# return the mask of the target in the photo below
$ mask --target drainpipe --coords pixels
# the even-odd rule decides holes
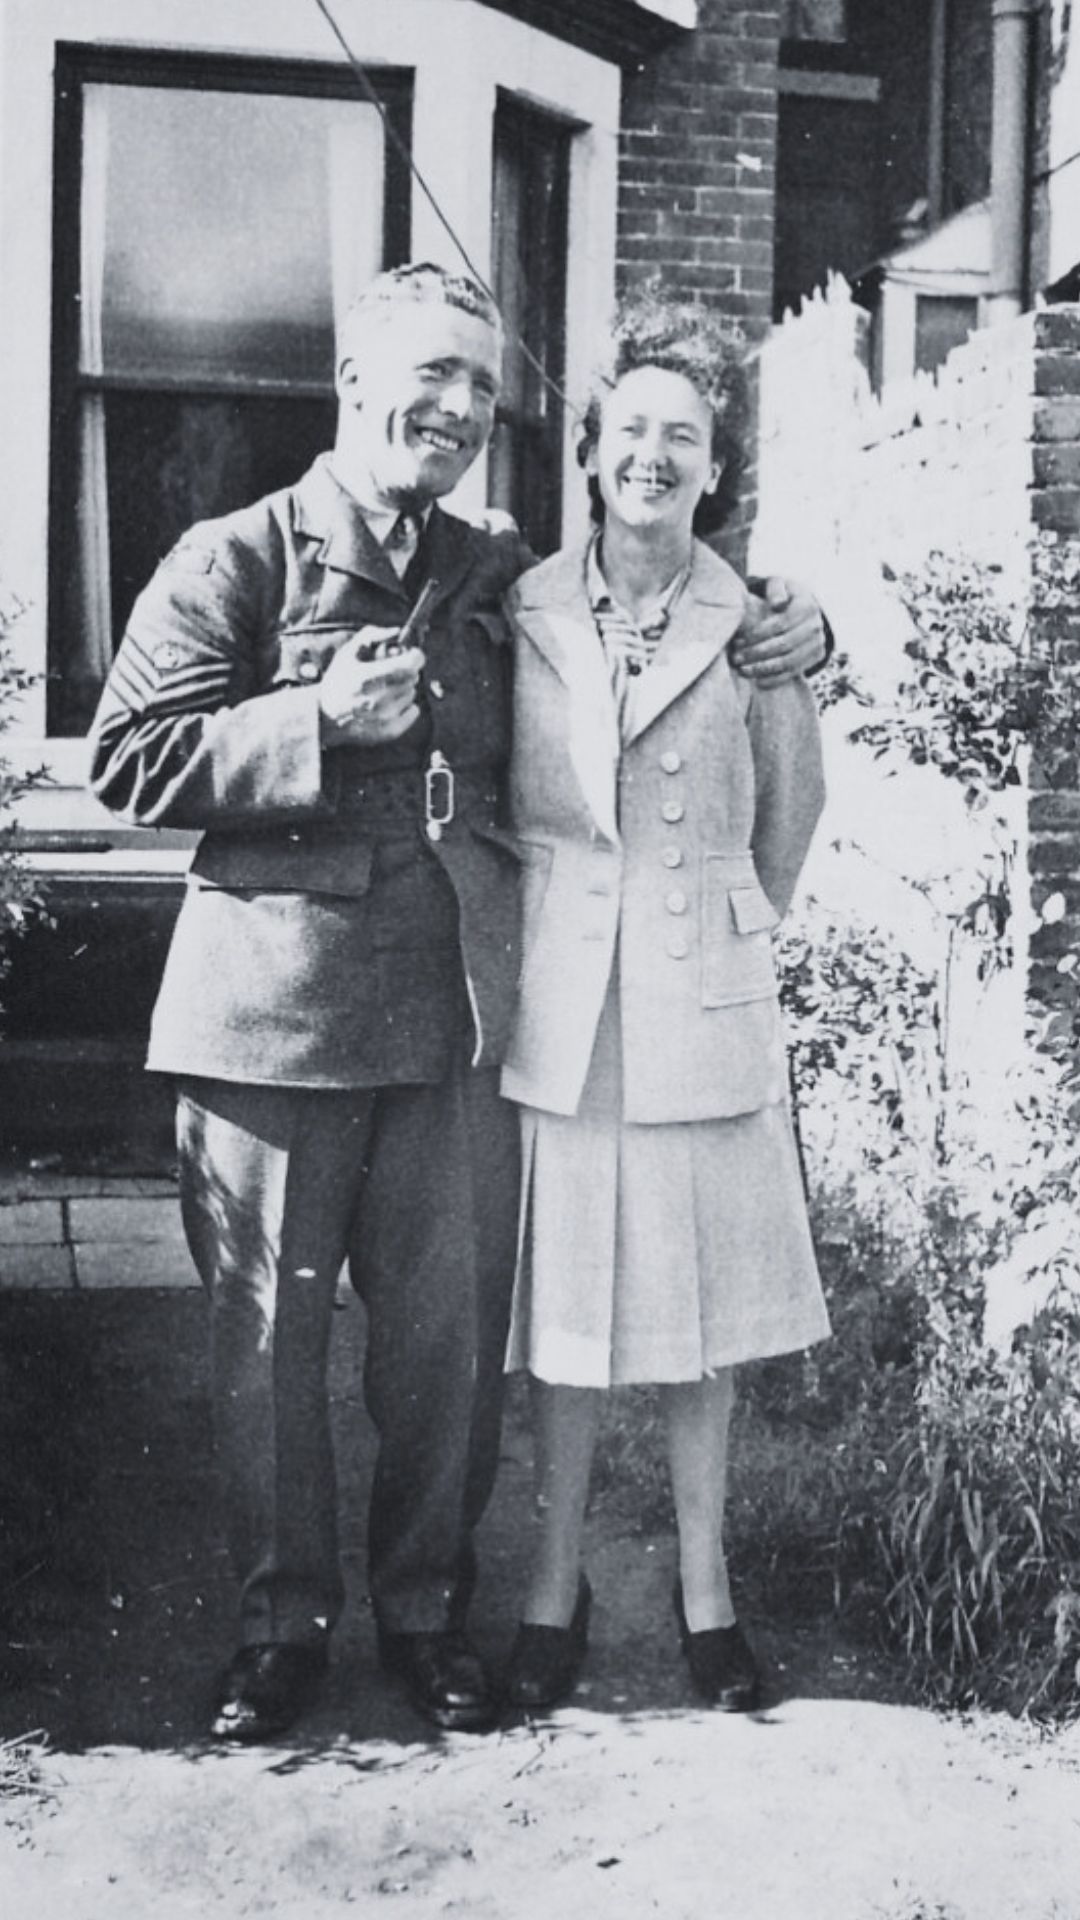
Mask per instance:
[[[992,0],[993,42],[993,94],[991,148],[991,272],[986,316],[991,325],[1005,323],[1022,311],[1027,299],[1027,269],[1029,172],[1033,21],[1042,0]]]

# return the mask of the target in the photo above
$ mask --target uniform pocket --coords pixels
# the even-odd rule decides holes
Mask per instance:
[[[770,935],[780,918],[758,881],[751,854],[705,854],[703,864],[702,1006],[720,1007],[775,997],[778,990]]]
[[[371,842],[324,826],[305,825],[248,839],[221,835],[204,837],[190,866],[191,878],[203,886],[227,890],[361,896],[370,889],[374,848]]]
[[[281,631],[277,637],[277,657],[271,685],[313,685],[321,680],[337,650],[358,631],[358,626],[333,623],[311,623]]]

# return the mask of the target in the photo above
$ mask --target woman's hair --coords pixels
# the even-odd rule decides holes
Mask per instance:
[[[583,418],[576,457],[583,468],[599,436],[603,401],[624,375],[639,367],[655,367],[684,376],[706,401],[712,413],[711,455],[722,469],[716,492],[703,494],[694,515],[694,532],[702,534],[714,531],[729,517],[737,503],[746,454],[748,408],[743,337],[736,324],[711,312],[699,301],[677,301],[651,286],[620,305],[610,332],[607,362],[596,374]],[[598,482],[591,474],[587,483],[593,520],[602,523],[604,510]]]

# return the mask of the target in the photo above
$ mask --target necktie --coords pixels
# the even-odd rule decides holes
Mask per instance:
[[[403,577],[416,554],[419,546],[420,530],[416,515],[409,512],[401,512],[392,524],[383,544],[385,553],[399,578]]]

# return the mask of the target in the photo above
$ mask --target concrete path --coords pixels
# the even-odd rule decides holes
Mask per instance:
[[[204,1307],[179,1237],[175,1190],[166,1179],[121,1180],[43,1170],[0,1186],[0,1345],[19,1404],[5,1443],[25,1446],[27,1498],[42,1530],[42,1550],[5,1601],[7,1639],[0,1653],[0,1913],[49,1920],[181,1920],[209,1914],[312,1920],[323,1914],[463,1915],[472,1920],[647,1920],[1080,1920],[1080,1728],[1050,1738],[1006,1720],[945,1718],[899,1703],[896,1663],[842,1639],[829,1620],[750,1619],[770,1676],[766,1710],[747,1719],[704,1714],[691,1697],[670,1618],[673,1541],[634,1534],[602,1510],[593,1519],[589,1561],[597,1602],[589,1661],[574,1703],[545,1724],[509,1723],[494,1737],[436,1737],[378,1672],[365,1594],[363,1528],[372,1445],[359,1388],[364,1316],[346,1289],[335,1322],[330,1380],[350,1599],[321,1703],[295,1735],[254,1753],[222,1753],[205,1740],[208,1681],[233,1640],[233,1592],[216,1515],[207,1415]],[[520,1404],[512,1405],[499,1490],[485,1528],[474,1622],[478,1643],[495,1665],[506,1655],[528,1544],[528,1440]],[[29,1764],[3,1745],[41,1728],[49,1742]]]

